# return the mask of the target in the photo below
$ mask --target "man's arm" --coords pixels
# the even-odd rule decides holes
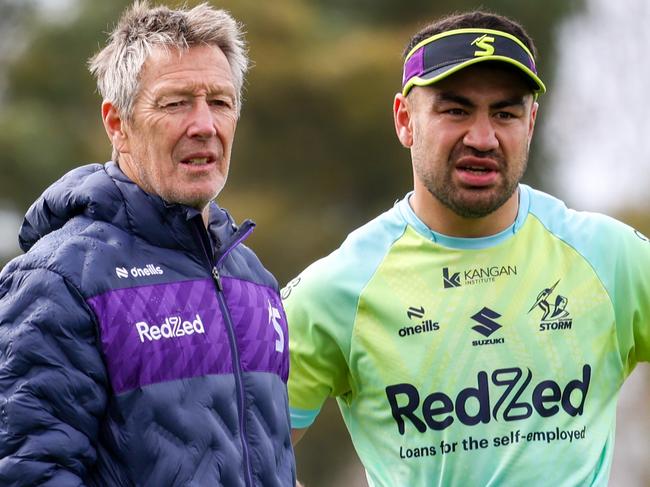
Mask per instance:
[[[318,414],[325,400],[329,397],[336,397],[350,390],[348,382],[348,369],[343,350],[349,348],[351,329],[341,332],[348,320],[332,313],[333,309],[339,311],[344,308],[353,314],[355,306],[351,299],[348,307],[341,305],[340,289],[331,287],[332,280],[327,274],[320,271],[323,267],[327,270],[332,268],[326,263],[320,262],[315,264],[295,279],[282,291],[283,303],[289,327],[290,368],[288,391],[292,429],[291,438],[294,447],[299,442]],[[303,485],[298,481],[298,487]]]
[[[25,486],[39,485],[58,486],[83,486],[89,469],[96,463],[96,444],[100,420],[106,408],[106,372],[96,343],[97,335],[93,320],[78,292],[59,274],[43,269],[29,269],[3,273],[0,283],[0,485]]]
[[[304,435],[308,428],[301,428],[299,429],[292,429],[291,432],[291,437],[292,445],[296,445],[301,439]]]
[[[291,438],[292,444],[295,448],[295,446],[300,440],[303,436],[307,430],[309,428],[302,428],[300,429],[292,429],[291,432]],[[298,479],[296,482],[296,487],[304,487],[304,486]]]

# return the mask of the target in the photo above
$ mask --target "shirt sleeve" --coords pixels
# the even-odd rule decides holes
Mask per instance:
[[[327,398],[343,396],[350,391],[349,370],[347,360],[352,323],[345,313],[348,303],[341,303],[345,300],[340,289],[336,289],[318,274],[317,270],[310,268],[287,285],[282,292],[289,327],[290,359],[290,370],[288,386],[292,428],[305,428],[311,425]]]
[[[626,226],[622,232],[621,246],[615,258],[616,264],[614,294],[614,305],[620,343],[627,374],[631,373],[637,363],[650,361],[650,240],[640,232]]]
[[[96,342],[97,337],[93,319],[80,295],[61,275],[45,270],[33,269],[4,274],[0,286],[0,484],[17,486],[40,485],[81,486],[96,460],[96,446],[99,424],[106,407],[106,374]]]
[[[312,423],[326,398],[332,397],[351,405],[358,390],[355,378],[357,369],[351,366],[351,352],[356,334],[354,330],[361,294],[394,244],[404,233],[407,228],[399,211],[391,209],[351,233],[337,250],[311,265],[285,287],[282,292],[289,327],[290,369],[288,386],[292,428],[305,428]]]

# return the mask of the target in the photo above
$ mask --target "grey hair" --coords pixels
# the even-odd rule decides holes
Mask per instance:
[[[130,8],[126,9],[114,30],[110,35],[107,45],[88,61],[90,73],[97,79],[98,89],[103,99],[112,103],[123,118],[130,119],[133,113],[134,103],[138,93],[141,70],[152,50],[157,47],[184,49],[198,45],[212,45],[220,48],[225,55],[230,66],[236,91],[236,109],[239,116],[242,102],[242,88],[249,63],[242,27],[227,11],[215,9],[204,2],[190,9],[184,7],[174,10],[164,6],[150,7],[147,0],[137,0]]]

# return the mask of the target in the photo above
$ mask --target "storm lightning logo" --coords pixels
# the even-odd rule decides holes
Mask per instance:
[[[558,293],[553,302],[551,297],[560,280],[559,278],[551,287],[543,289],[538,295],[534,303],[528,311],[529,314],[537,308],[542,309],[542,314],[538,331],[561,330],[572,329],[572,319],[567,309],[568,299],[564,296]]]

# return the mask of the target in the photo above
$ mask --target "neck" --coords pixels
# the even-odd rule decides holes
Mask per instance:
[[[519,207],[519,190],[516,190],[513,194],[503,205],[493,212],[483,217],[471,218],[460,216],[444,205],[423,187],[416,187],[409,202],[415,214],[433,231],[451,237],[474,238],[485,237],[497,234],[509,227],[516,219]]]
[[[207,229],[209,222],[209,205],[207,205],[202,211],[202,218],[205,226]]]

